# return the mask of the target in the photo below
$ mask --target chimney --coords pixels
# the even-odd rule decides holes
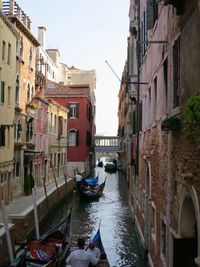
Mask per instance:
[[[18,5],[17,10],[17,16],[20,21],[21,21],[22,11],[20,7]]]
[[[23,19],[23,23],[26,27],[27,25],[27,16],[24,12]]]
[[[27,26],[30,31],[31,31],[31,21],[29,17],[27,17]]]
[[[42,47],[45,48],[46,46],[46,28],[43,26],[39,26],[38,29],[38,40]]]
[[[10,0],[9,5],[9,15],[14,15],[14,11],[15,1],[14,0]]]

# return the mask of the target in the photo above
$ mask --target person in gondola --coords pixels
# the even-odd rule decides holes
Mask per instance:
[[[75,175],[76,184],[77,186],[77,191],[80,191],[81,186],[83,178],[80,172],[77,172],[79,173]]]
[[[96,266],[97,267],[107,267],[108,265],[107,257],[106,253],[102,253],[100,256],[100,258]]]
[[[67,257],[66,262],[67,265],[71,265],[71,267],[88,267],[91,262],[92,265],[96,265],[98,261],[98,259],[93,255],[84,249],[85,244],[85,240],[83,238],[79,238],[77,243],[78,245],[78,249],[71,252],[69,256]]]
[[[100,256],[100,252],[99,248],[98,248],[94,245],[96,244],[91,241],[88,246],[88,247],[87,251],[93,255],[99,260]]]

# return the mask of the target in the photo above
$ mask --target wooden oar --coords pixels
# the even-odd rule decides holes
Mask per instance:
[[[114,202],[114,200],[108,197],[102,192],[100,193],[90,188],[83,185],[80,186],[88,190],[89,191],[99,194],[100,196],[104,196],[104,197],[109,199],[110,200]]]

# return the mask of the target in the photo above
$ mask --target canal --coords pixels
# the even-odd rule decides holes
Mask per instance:
[[[102,241],[110,263],[111,267],[147,267],[142,257],[142,253],[139,244],[133,220],[131,218],[131,214],[128,205],[128,200],[127,181],[125,176],[120,172],[112,174],[106,173],[103,168],[95,168],[96,173],[99,173],[100,183],[106,175],[107,177],[106,185],[104,191],[105,196],[94,202],[81,202],[75,193],[54,213],[50,221],[52,222],[47,226],[50,227],[62,219],[66,214],[73,202],[72,223],[72,249],[76,247],[77,238],[81,236],[85,238],[86,242],[88,242],[97,230],[101,220],[101,231]]]

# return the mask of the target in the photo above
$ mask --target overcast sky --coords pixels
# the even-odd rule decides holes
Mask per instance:
[[[30,18],[32,22],[32,31],[37,38],[37,26],[45,26],[47,30],[46,37],[46,42],[47,48],[55,48],[59,49],[61,56],[60,61],[69,66],[73,65],[78,68],[86,70],[95,69],[97,77],[96,100],[96,120],[97,134],[113,135],[117,135],[118,123],[117,113],[118,107],[118,95],[120,83],[105,62],[107,60],[119,77],[121,76],[126,58],[127,50],[127,41],[129,25],[128,20],[129,4],[130,0],[45,0],[16,0],[20,6]]]

